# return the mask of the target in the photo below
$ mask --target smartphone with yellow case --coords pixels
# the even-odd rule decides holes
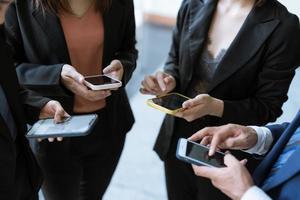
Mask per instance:
[[[168,93],[170,94],[160,96],[147,100],[147,105],[148,105],[170,115],[174,115],[178,112],[182,110],[183,110],[182,105],[185,101],[189,100],[190,98],[185,96],[178,93]]]

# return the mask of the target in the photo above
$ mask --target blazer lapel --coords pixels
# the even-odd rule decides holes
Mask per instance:
[[[208,87],[208,93],[234,73],[251,59],[263,44],[269,36],[275,29],[279,23],[279,20],[273,19],[274,15],[271,8],[270,10],[266,4],[266,6],[254,8],[250,13],[236,37],[230,46],[223,58],[215,74],[211,85]]]
[[[38,23],[45,34],[48,38],[48,43],[51,49],[51,53],[55,59],[59,58],[58,63],[71,63],[65,38],[64,34],[59,18],[54,14],[50,12],[44,12],[40,9],[37,9],[33,8],[33,10],[32,14],[35,19]]]
[[[277,142],[272,148],[272,149],[257,168],[253,174],[253,176],[254,180],[257,185],[261,185],[268,175],[270,170],[271,169],[289,140],[292,136],[297,128],[299,127],[300,121],[300,110],[297,115],[286,130],[284,132]]]
[[[194,70],[195,66],[197,66],[201,57],[202,50],[205,44],[208,33],[211,23],[217,4],[218,1],[212,0],[193,0],[195,1],[191,1],[190,9],[189,26],[189,34],[190,32],[189,41],[189,52],[191,63],[191,67],[187,69],[188,80],[191,80]]]
[[[266,191],[267,191],[279,185],[288,180],[296,174],[300,172],[300,148],[297,149],[289,159],[285,165],[280,169],[276,175],[275,174],[274,180],[268,187],[264,188],[262,188]]]
[[[104,38],[105,36],[104,43],[103,64],[103,68],[110,64],[113,58],[110,58],[109,55],[114,55],[115,49],[114,51],[115,44],[117,37],[119,40],[119,34],[120,26],[127,25],[119,23],[124,21],[124,10],[124,2],[120,0],[113,0],[111,8],[105,13],[103,14],[104,26]]]

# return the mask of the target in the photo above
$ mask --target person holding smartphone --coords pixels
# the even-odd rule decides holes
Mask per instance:
[[[0,72],[0,200],[37,200],[42,178],[41,173],[28,142],[25,137],[27,131],[27,127],[26,123],[31,123],[40,118],[54,118],[56,122],[60,122],[67,114],[62,107],[59,102],[48,99],[49,98],[40,97],[31,91],[23,89],[19,86],[10,49],[6,43],[5,38],[3,22],[5,13],[10,1],[4,0],[0,0],[0,61],[1,65]]]
[[[259,160],[260,164],[251,176],[245,167],[243,163],[238,160],[233,156],[229,154],[225,156],[224,160],[226,167],[218,168],[199,166],[193,166],[196,175],[210,179],[216,187],[232,199],[251,200],[269,200],[273,199],[282,200],[292,200],[299,199],[300,195],[299,189],[300,179],[300,168],[299,161],[300,151],[299,147],[300,139],[300,110],[294,119],[288,123],[270,125],[265,127],[251,126],[243,126],[235,124],[231,124],[203,129],[194,134],[189,140],[197,141],[202,140],[202,145],[210,145],[210,150],[209,155],[214,156],[217,148],[224,149],[236,149],[245,151],[251,154],[255,154]]]
[[[136,66],[137,52],[135,45],[135,26],[133,0],[17,0],[9,8],[6,17],[6,28],[8,40],[14,51],[18,76],[22,85],[35,91],[44,96],[59,100],[70,114],[83,114],[94,113],[99,115],[98,121],[93,131],[86,137],[64,139],[61,143],[55,142],[50,144],[46,141],[39,143],[36,154],[38,160],[44,173],[44,183],[42,189],[46,200],[68,200],[85,199],[89,200],[101,198],[109,184],[117,164],[124,145],[126,133],[131,129],[134,119],[124,87],[129,80]],[[123,87],[116,90],[89,90],[83,77],[104,74],[121,81]]]
[[[282,113],[281,106],[287,99],[287,91],[294,75],[295,69],[300,63],[299,20],[296,16],[288,12],[286,8],[276,0],[184,0],[178,14],[177,23],[174,30],[172,46],[163,72],[158,72],[154,75],[146,76],[142,83],[141,90],[142,94],[163,95],[173,91],[192,98],[184,103],[182,111],[176,114],[177,118],[167,115],[162,126],[154,148],[165,164],[166,179],[169,198],[173,200],[218,199],[226,199],[227,197],[213,187],[209,181],[203,178],[197,178],[194,174],[191,166],[176,159],[175,154],[178,138],[189,138],[194,132],[205,127],[233,123],[262,125],[275,120]],[[247,167],[253,169],[257,163],[249,157]],[[241,151],[233,154],[241,156]]]

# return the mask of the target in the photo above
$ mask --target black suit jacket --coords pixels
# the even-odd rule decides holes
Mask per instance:
[[[10,187],[14,187],[14,182],[16,178],[16,163],[18,158],[18,154],[22,153],[26,159],[26,166],[28,170],[32,185],[32,187],[37,193],[41,182],[41,175],[37,164],[29,146],[28,142],[24,136],[27,130],[26,122],[32,122],[33,120],[37,120],[41,109],[50,99],[38,97],[31,92],[20,88],[18,82],[17,77],[13,63],[10,49],[8,47],[5,43],[1,33],[3,28],[0,29],[0,58],[1,62],[0,73],[0,82],[10,107],[13,117],[15,121],[18,133],[15,139],[13,138],[2,116],[0,114],[0,199],[11,199],[8,194],[2,192],[10,189]],[[30,120],[26,120],[25,116],[30,116]],[[13,192],[21,188],[12,188]]]
[[[255,7],[251,12],[218,67],[215,73],[211,84],[208,89],[209,95],[224,100],[224,113],[222,118],[205,117],[200,127],[219,125],[230,123],[235,123],[249,125],[263,125],[274,120],[283,113],[281,109],[283,103],[287,100],[287,93],[296,68],[300,63],[300,37],[299,21],[297,17],[289,13],[285,7],[275,0],[270,0],[261,7]],[[218,1],[216,0],[184,0],[178,15],[176,27],[173,36],[173,43],[165,67],[165,71],[175,77],[177,81],[177,86],[176,91],[185,94],[193,75],[194,69],[197,65],[206,42],[208,33],[214,12]],[[167,116],[161,129],[155,148],[161,158],[164,158],[168,152],[174,129],[174,117]]]
[[[54,14],[50,12],[44,12],[40,9],[35,8],[31,0],[18,0],[10,5],[6,15],[6,28],[9,42],[14,51],[15,58],[17,62],[17,71],[20,83],[26,87],[38,92],[42,95],[60,101],[67,112],[72,113],[73,109],[74,95],[61,85],[60,76],[63,64],[71,64],[67,47],[64,35],[59,18]],[[104,15],[104,29],[105,35],[104,44],[103,67],[108,66],[113,59],[119,59],[123,64],[125,73],[122,81],[124,86],[127,84],[136,66],[137,52],[135,48],[135,28],[134,9],[132,0],[113,0],[111,7]],[[107,104],[112,131],[118,135],[127,133],[133,125],[134,119],[124,87],[113,93],[108,99]]]

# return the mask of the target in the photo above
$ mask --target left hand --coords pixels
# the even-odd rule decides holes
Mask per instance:
[[[214,98],[207,94],[201,94],[192,99],[188,100],[187,101],[183,103],[183,110],[177,113],[176,114],[175,116],[182,118],[190,122],[207,115],[217,116],[218,117],[222,117],[224,108],[224,104],[223,101],[218,99]]]
[[[213,185],[220,190],[229,197],[234,200],[240,200],[247,190],[251,188],[254,184],[250,174],[244,165],[246,164],[246,160],[238,161],[235,157],[228,153],[224,158],[224,162],[227,167],[221,168],[210,167],[202,166],[193,166],[194,171],[196,175],[210,179]]]
[[[103,74],[111,77],[116,79],[120,81],[122,81],[122,80],[124,73],[124,69],[122,63],[118,60],[113,60],[110,64],[110,65],[103,69]]]
[[[59,102],[57,101],[52,100],[48,102],[42,109],[39,116],[39,119],[54,118],[54,122],[57,123],[59,123],[63,121],[64,119],[65,118],[70,116],[63,108]],[[54,138],[48,138],[49,143],[54,141]],[[64,139],[59,137],[60,138],[57,138],[58,141],[62,141]]]

